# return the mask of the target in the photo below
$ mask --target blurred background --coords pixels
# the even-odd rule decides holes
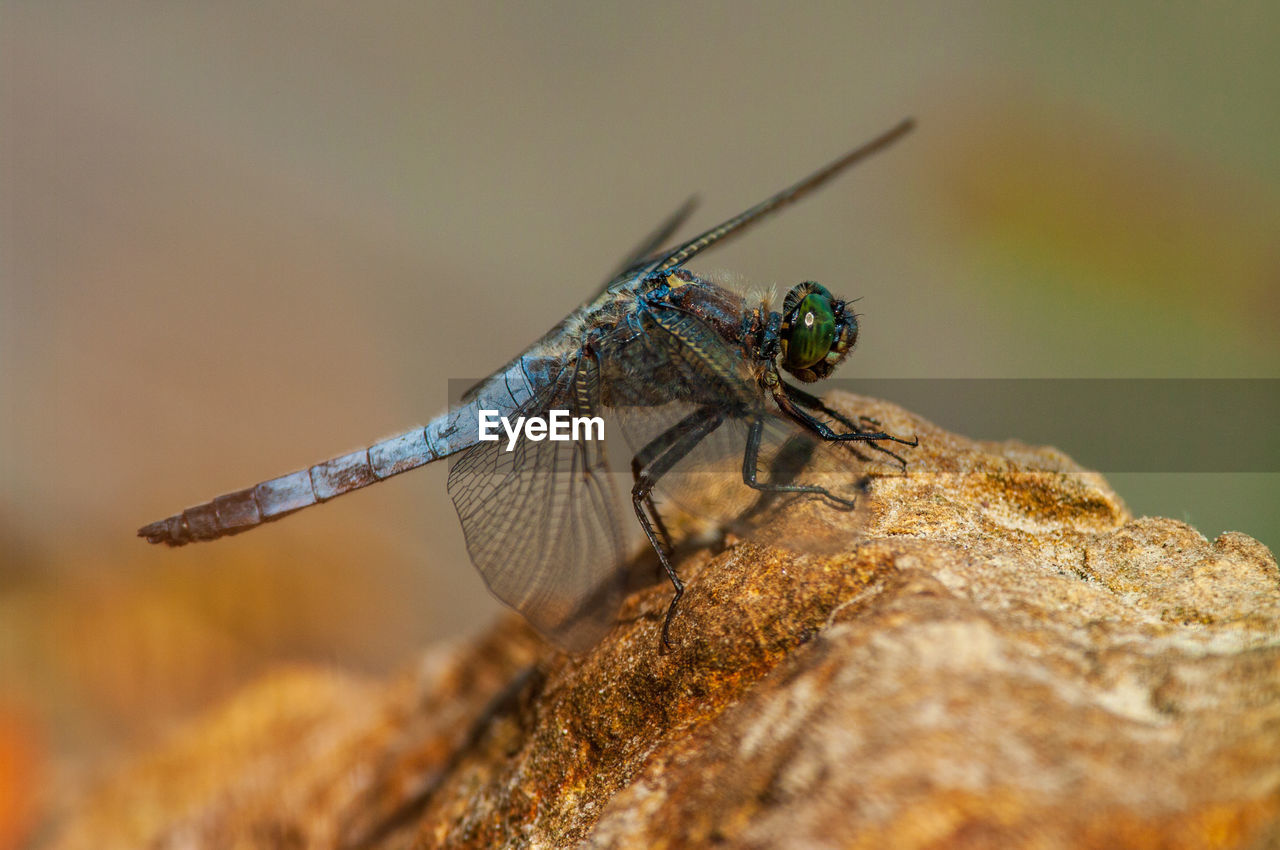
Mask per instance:
[[[16,843],[58,805],[48,787],[66,788],[277,663],[305,661],[378,674],[405,665],[426,642],[474,633],[499,611],[468,562],[440,464],[220,544],[163,551],[133,537],[138,526],[215,495],[299,468],[426,420],[446,405],[448,379],[487,375],[588,296],[624,253],[693,191],[703,200],[692,227],[712,225],[911,114],[920,126],[908,140],[693,268],[735,270],[760,285],[815,279],[859,297],[864,331],[843,378],[1280,378],[1280,73],[1275,52],[1280,4],[1131,2],[949,4],[945,11],[898,4],[511,5],[44,2],[0,5],[0,808],[0,846]],[[1136,513],[1183,518],[1211,538],[1229,528],[1280,545],[1280,475],[1119,472],[1108,477]],[[1034,434],[971,431],[963,421],[940,423],[978,438],[1038,440]],[[1231,411],[1203,410],[1205,433]]]

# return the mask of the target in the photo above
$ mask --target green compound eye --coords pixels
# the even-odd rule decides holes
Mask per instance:
[[[825,358],[835,340],[836,324],[829,297],[824,293],[810,292],[798,305],[788,331],[786,354],[786,366],[791,369],[807,369]]]

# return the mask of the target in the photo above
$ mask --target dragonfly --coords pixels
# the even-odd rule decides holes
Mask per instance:
[[[909,118],[792,185],[674,248],[663,248],[687,220],[695,204],[691,198],[640,243],[599,292],[538,341],[463,395],[457,405],[425,424],[352,452],[216,498],[140,528],[138,536],[174,547],[233,535],[440,459],[451,458],[447,487],[459,516],[469,556],[495,597],[522,614],[550,642],[575,653],[591,647],[613,626],[624,594],[628,554],[623,527],[625,495],[609,480],[609,456],[588,429],[571,440],[481,440],[481,411],[515,421],[567,411],[584,418],[613,413],[631,449],[631,510],[674,590],[662,623],[660,653],[671,648],[670,629],[685,587],[674,565],[675,545],[653,495],[689,457],[729,457],[739,484],[759,493],[809,494],[848,508],[857,499],[765,469],[761,451],[782,433],[801,434],[819,444],[862,444],[906,463],[881,442],[917,446],[918,439],[893,436],[867,417],[849,418],[781,376],[780,369],[805,385],[825,379],[851,353],[858,336],[857,314],[824,287],[811,280],[792,286],[777,309],[689,271],[685,264],[899,140],[915,126]]]

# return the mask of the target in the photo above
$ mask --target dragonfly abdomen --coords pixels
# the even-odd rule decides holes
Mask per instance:
[[[296,511],[377,482],[396,474],[423,465],[440,457],[427,439],[427,428],[417,427],[371,446],[241,490],[221,495],[206,503],[188,508],[178,514],[145,526],[138,533],[150,542],[177,545],[213,539],[241,532]]]
[[[228,493],[141,528],[137,534],[151,542],[178,546],[193,542],[212,540],[239,533],[305,508],[467,449],[478,442],[479,410],[496,410],[501,416],[515,411],[532,396],[533,386],[519,358],[503,371],[492,376],[479,387],[474,397],[423,426],[418,426],[370,446],[235,492]]]

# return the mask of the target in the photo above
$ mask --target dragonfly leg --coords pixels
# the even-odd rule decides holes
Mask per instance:
[[[784,381],[779,381],[782,392],[774,391],[774,397],[781,409],[794,419],[817,433],[824,439],[832,441],[854,441],[868,443],[871,448],[895,459],[906,469],[906,461],[900,455],[877,444],[881,439],[912,447],[919,446],[918,438],[905,439],[882,431],[865,431],[847,417],[829,407],[820,399]],[[844,433],[838,433],[801,407],[821,412],[852,430]],[[875,420],[860,416],[858,420],[879,425]]]
[[[668,559],[674,556],[674,546],[669,532],[652,498],[651,493],[646,493],[643,498],[645,509],[654,527],[659,541],[655,544]],[[635,479],[639,483],[638,472]]]
[[[786,485],[757,481],[759,453],[763,430],[763,421],[758,419],[751,423],[748,434],[742,469],[744,484],[761,492],[786,493],[805,493],[821,495],[837,503],[851,508],[856,506],[856,501],[837,496],[825,488],[815,485],[794,484]]]
[[[636,480],[632,490],[633,506],[638,519],[674,588],[674,594],[666,612],[661,633],[661,652],[670,649],[669,629],[685,587],[674,568],[657,529],[663,526],[651,499],[653,487],[677,463],[723,422],[724,413],[713,408],[702,408],[685,418],[646,446],[637,459],[643,455],[646,462],[642,465],[632,465]]]
[[[883,430],[882,422],[872,417],[859,414],[856,418],[859,426],[857,430]],[[871,443],[870,447],[875,450],[892,458],[900,464],[904,470],[907,468],[906,460],[900,455],[895,452],[885,448],[876,443]],[[825,411],[829,409],[824,406]],[[918,442],[918,438],[914,438]]]
[[[631,466],[634,483],[639,483],[642,470],[652,463],[654,459],[666,451],[695,423],[708,415],[704,408],[699,408],[679,422],[659,435],[642,448],[632,459]],[[644,497],[647,510],[668,556],[672,556],[674,549],[671,537],[649,492]]]

